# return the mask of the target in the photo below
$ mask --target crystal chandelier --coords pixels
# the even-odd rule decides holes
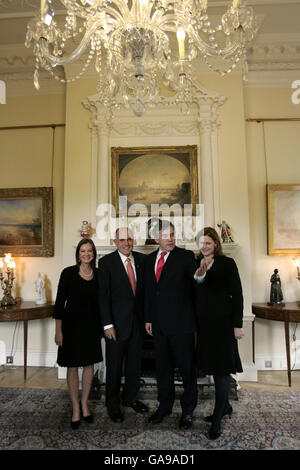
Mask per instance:
[[[147,106],[152,106],[160,100],[162,84],[176,93],[176,101],[186,112],[192,101],[192,89],[193,65],[197,56],[202,57],[210,69],[223,75],[232,71],[241,59],[246,65],[246,46],[253,38],[257,30],[256,20],[252,8],[244,5],[242,0],[231,0],[218,25],[214,26],[207,16],[208,0],[59,0],[65,11],[64,17],[54,13],[52,0],[41,0],[41,8],[37,15],[28,25],[25,46],[30,47],[32,43],[35,60],[34,85],[39,90],[39,69],[42,68],[50,72],[56,79],[66,83],[73,81],[83,75],[93,59],[99,80],[98,89],[101,101],[112,116],[115,108],[131,107],[136,116],[143,116]],[[55,68],[78,60],[82,55],[85,59],[81,72],[75,77],[65,81],[55,72]]]

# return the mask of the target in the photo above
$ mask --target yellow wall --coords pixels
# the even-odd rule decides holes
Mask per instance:
[[[47,299],[51,300],[55,298],[58,279],[62,266],[62,259],[63,247],[62,243],[64,182],[64,127],[55,127],[53,150],[53,127],[42,128],[18,129],[12,127],[19,126],[37,126],[49,124],[63,124],[65,120],[65,99],[63,95],[49,95],[14,97],[7,97],[7,105],[0,105],[0,127],[11,127],[9,130],[0,130],[0,188],[30,187],[53,186],[54,200],[55,256],[50,258],[30,257],[16,257],[16,277],[14,294],[24,300],[32,300],[36,298],[34,282],[38,272],[44,273]],[[32,321],[29,325],[29,349],[35,352],[57,351],[53,340],[54,332],[54,322],[50,319],[40,321]],[[0,339],[6,343],[7,352],[10,356],[15,323],[1,323]],[[23,335],[21,331],[14,349],[19,350],[23,348]]]
[[[267,256],[267,227],[266,184],[281,184],[300,183],[300,122],[289,121],[288,118],[300,118],[300,106],[292,104],[291,100],[292,88],[272,88],[268,89],[248,88],[244,90],[245,102],[245,114],[247,119],[288,119],[284,121],[247,122],[247,144],[251,239],[252,265],[253,302],[269,302],[270,290],[270,278],[275,268],[279,269],[285,302],[299,300],[300,288],[299,282],[296,278],[296,269],[293,264],[291,256]],[[264,360],[272,359],[274,368],[280,368],[285,365],[285,345],[283,324],[278,322],[270,322],[257,319],[256,324],[256,346],[257,364],[259,368],[264,367]],[[292,345],[292,364],[295,358],[294,351],[294,345]],[[289,330],[293,331],[294,325]]]
[[[79,239],[79,229],[83,220],[91,220],[90,208],[91,154],[91,134],[89,128],[89,124],[91,117],[89,112],[83,108],[82,103],[88,95],[95,94],[96,90],[96,81],[92,80],[80,80],[68,85],[66,100],[66,130],[65,153],[65,185],[64,208],[64,246],[63,261],[65,266],[74,263],[74,258],[75,248]]]

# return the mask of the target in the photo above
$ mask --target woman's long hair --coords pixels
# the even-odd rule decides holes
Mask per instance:
[[[201,237],[205,236],[209,236],[214,242],[215,243],[214,256],[226,256],[223,252],[221,241],[221,240],[218,234],[214,228],[210,227],[206,227],[203,229],[197,234],[196,239],[197,246],[199,246],[199,241]],[[199,261],[200,260],[204,257],[203,256],[201,252],[200,250],[198,257]]]
[[[93,241],[91,239],[87,238],[82,238],[84,239],[81,239],[77,246],[76,251],[75,258],[76,256],[76,264],[79,271],[79,269],[81,262],[79,258],[79,254],[81,246],[85,244],[89,244],[92,246],[94,257],[90,264],[93,271],[94,272],[95,272],[96,266],[96,261],[97,255],[96,248]]]

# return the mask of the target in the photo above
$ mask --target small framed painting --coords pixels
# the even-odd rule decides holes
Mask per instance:
[[[25,256],[48,257],[54,256],[53,208],[53,187],[41,187],[39,188],[10,188],[0,189],[0,257],[9,251],[15,256]]]
[[[300,184],[273,184],[267,186],[267,210],[268,232],[268,255],[300,255]]]

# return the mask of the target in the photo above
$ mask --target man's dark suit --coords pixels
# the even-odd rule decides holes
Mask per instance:
[[[174,376],[174,364],[178,367],[183,381],[184,392],[181,398],[182,413],[191,415],[197,403],[197,383],[196,378],[194,340],[196,327],[195,312],[194,273],[196,269],[196,264],[193,252],[176,247],[169,254],[164,266],[158,284],[155,277],[155,264],[158,251],[151,253],[147,258],[145,276],[145,323],[152,323],[152,332],[154,341],[157,377],[159,409],[163,414],[171,411],[175,397]]]
[[[131,252],[134,258],[136,274],[136,290],[134,294],[118,250],[100,259],[98,272],[99,288],[100,313],[103,326],[113,324],[116,330],[117,340],[105,338],[106,344],[106,406],[111,410],[120,408],[120,390],[123,362],[125,357],[125,384],[123,394],[123,402],[130,403],[135,401],[139,385],[140,375],[142,343],[144,328],[143,308],[144,300],[143,287],[144,269],[146,256],[137,252]]]

